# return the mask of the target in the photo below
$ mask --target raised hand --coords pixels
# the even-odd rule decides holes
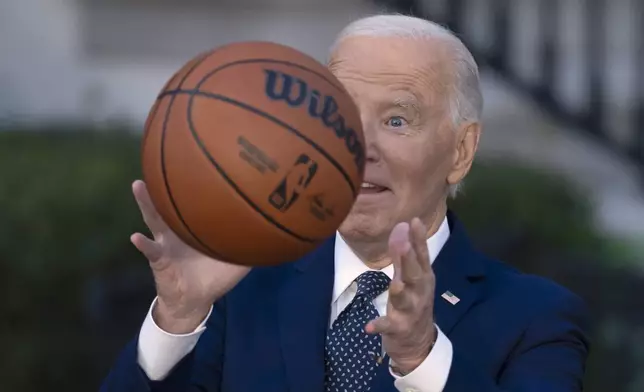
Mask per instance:
[[[414,218],[411,223],[400,223],[393,228],[389,241],[389,250],[394,266],[394,277],[390,284],[386,315],[370,322],[365,328],[368,333],[381,333],[383,347],[394,363],[397,370],[404,374],[411,372],[423,362],[428,355],[437,337],[437,331],[434,324],[434,308],[435,277],[431,267],[426,240],[427,230],[418,218]]]

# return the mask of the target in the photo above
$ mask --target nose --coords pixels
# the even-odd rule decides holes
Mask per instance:
[[[362,125],[365,139],[366,157],[366,163],[374,163],[380,161],[380,150],[378,145],[377,138],[376,126],[375,122],[372,117],[367,115],[362,111],[361,116]]]

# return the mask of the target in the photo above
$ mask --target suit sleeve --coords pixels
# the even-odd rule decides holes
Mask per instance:
[[[198,392],[218,392],[220,388],[224,354],[225,330],[225,300],[223,299],[216,303],[206,324],[206,328],[193,350],[184,357],[172,370],[166,377],[159,381],[150,380],[139,364],[138,351],[139,336],[128,344],[120,355],[101,387],[99,392],[166,392],[175,391]]]
[[[494,379],[469,363],[467,353],[467,347],[454,347],[453,363],[444,392],[474,391],[485,392],[579,392],[583,390],[583,379],[589,347],[586,333],[589,325],[588,314],[582,301],[571,294],[568,294],[545,312],[541,312],[526,329],[518,346],[507,360],[498,377]]]

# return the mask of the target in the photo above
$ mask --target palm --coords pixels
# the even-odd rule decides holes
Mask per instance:
[[[161,245],[162,253],[159,262],[164,264],[174,260],[185,260],[203,257],[205,256],[193,249],[184,242],[173,232],[169,228],[165,227],[163,231],[155,236],[155,241]]]
[[[231,284],[227,284],[228,277],[235,277],[246,272],[247,268],[234,265],[219,261],[206,256],[187,245],[175,234],[168,228],[157,242],[162,246],[162,253],[160,259],[152,266],[157,273],[156,279],[168,280],[169,285],[162,285],[157,282],[158,287],[167,287],[171,290],[176,290],[176,293],[163,293],[173,297],[177,296],[184,297],[188,300],[199,298],[210,298],[214,299],[230,289]]]

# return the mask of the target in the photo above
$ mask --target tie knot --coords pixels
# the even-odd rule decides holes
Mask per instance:
[[[391,279],[384,273],[379,271],[368,271],[363,273],[355,280],[358,286],[356,296],[360,296],[370,300],[372,300],[383,292],[387,290]]]

